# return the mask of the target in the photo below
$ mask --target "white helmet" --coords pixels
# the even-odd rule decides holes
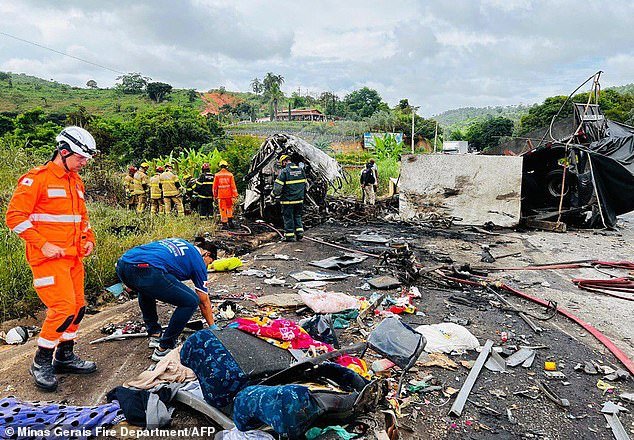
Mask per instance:
[[[80,155],[89,159],[98,152],[95,140],[91,134],[86,130],[80,127],[74,126],[70,126],[63,129],[59,135],[55,139],[58,144],[57,148],[63,147],[67,145],[73,153]]]

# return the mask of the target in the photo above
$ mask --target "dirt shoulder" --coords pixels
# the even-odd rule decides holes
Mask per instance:
[[[561,316],[539,323],[546,331],[536,335],[516,314],[493,307],[485,293],[468,290],[440,288],[423,277],[417,284],[423,296],[414,302],[422,314],[402,316],[411,326],[439,323],[450,313],[472,321],[467,327],[483,345],[487,338],[502,346],[500,336],[503,331],[513,335],[508,344],[544,345],[549,348],[538,349],[535,361],[530,368],[517,367],[506,374],[482,371],[461,418],[450,418],[447,414],[453,400],[439,391],[423,394],[412,393],[401,402],[401,439],[442,438],[488,438],[609,439],[613,437],[600,413],[601,404],[623,392],[633,392],[632,381],[614,383],[615,394],[605,394],[595,386],[599,378],[572,369],[576,363],[590,360],[620,368],[618,361],[581,328]],[[309,230],[308,235],[369,252],[380,252],[380,247],[356,243],[351,236],[366,231],[378,232],[387,237],[405,239],[415,250],[418,259],[426,268],[444,264],[450,259],[457,264],[466,263],[481,268],[481,244],[488,244],[494,256],[518,252],[518,257],[508,257],[491,264],[502,267],[585,258],[632,259],[631,231],[611,236],[596,235],[591,232],[576,232],[560,235],[537,232],[525,233],[510,232],[493,236],[458,227],[447,230],[430,230],[379,223],[365,225],[331,223]],[[88,345],[88,341],[101,337],[100,329],[107,324],[141,319],[136,301],[106,307],[98,314],[87,316],[82,325],[78,353],[97,362],[99,370],[91,376],[62,376],[57,393],[42,393],[33,386],[28,370],[35,348],[35,342],[0,349],[0,398],[11,395],[27,400],[54,400],[79,405],[103,404],[108,390],[132,378],[152,364],[146,339],[139,339]],[[251,301],[238,299],[249,293],[258,296],[275,293],[294,293],[289,273],[296,270],[316,268],[309,265],[310,261],[342,254],[335,249],[307,241],[299,243],[272,243],[244,256],[245,268],[268,270],[288,282],[283,286],[266,285],[261,278],[243,275],[239,272],[211,274],[209,279],[216,303],[232,298],[241,306],[239,316],[270,314],[297,320],[301,317],[295,309],[259,308]],[[578,290],[569,280],[579,273],[567,271],[536,272],[507,272],[500,274],[527,292],[546,299],[554,299],[603,331],[630,355],[634,352],[631,342],[632,302],[606,298]],[[460,389],[469,371],[459,361],[474,361],[477,352],[449,357],[459,365],[454,369],[418,366],[407,378],[414,381],[431,373],[441,385]],[[362,297],[372,293],[359,288],[373,271],[375,261],[371,257],[362,263],[344,270],[354,276],[329,285],[327,289]],[[570,400],[571,407],[563,410],[535,391],[537,381],[546,381],[543,370],[544,360],[554,360],[567,379],[547,382],[560,396]],[[338,332],[343,344],[362,340],[356,324]],[[507,294],[507,299],[515,305],[540,314],[542,308]],[[255,255],[286,254],[293,260],[256,260]],[[450,298],[458,293],[473,299],[475,306],[454,303]],[[191,423],[190,414],[178,408],[174,424]],[[632,431],[634,416],[621,413],[620,418],[627,430]],[[538,398],[534,400],[512,393],[524,390]],[[171,307],[162,307],[161,317],[167,321]],[[402,293],[399,288],[388,292],[395,298]],[[372,415],[380,424],[383,416],[378,412]],[[377,356],[370,353],[366,359],[370,364]],[[603,278],[603,274],[578,272]],[[511,411],[512,419],[507,418],[507,410]]]

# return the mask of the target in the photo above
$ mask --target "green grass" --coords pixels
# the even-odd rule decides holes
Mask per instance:
[[[388,193],[389,183],[389,178],[398,178],[400,174],[400,162],[395,159],[383,159],[376,162],[379,172],[379,184],[378,197]],[[359,179],[360,174],[363,168],[356,166],[355,167],[343,165],[345,170],[348,172],[350,178],[348,182],[344,182],[342,187],[336,194],[340,196],[353,196],[361,199],[361,191]]]
[[[114,89],[99,89],[79,88],[22,74],[12,74],[12,88],[7,81],[0,81],[0,112],[21,113],[37,107],[42,107],[46,113],[66,113],[77,110],[80,105],[84,106],[89,114],[111,117],[122,120],[130,117],[131,113],[153,107],[167,105],[175,105],[185,107],[191,107],[201,110],[206,106],[200,97],[190,104],[186,89],[174,89],[169,96],[169,100],[157,104],[143,94],[136,95],[124,94]]]
[[[105,203],[95,202],[88,204],[90,219],[96,234],[97,246],[94,253],[85,260],[86,274],[86,296],[89,301],[106,287],[117,282],[115,264],[118,258],[128,249],[137,245],[168,237],[179,237],[190,239],[205,232],[214,233],[214,223],[199,220],[197,216],[184,217],[139,215]],[[0,227],[0,280],[0,321],[28,314],[32,314],[42,306],[32,286],[32,275],[24,255],[24,245],[21,239],[4,225],[6,207],[15,187],[18,177],[35,165],[43,163],[47,158],[25,149],[16,143],[8,143],[0,138],[0,198],[2,202],[0,213],[3,221]],[[105,185],[118,187],[119,183],[115,169],[107,169],[108,163],[86,169],[84,178],[88,192],[98,191]]]

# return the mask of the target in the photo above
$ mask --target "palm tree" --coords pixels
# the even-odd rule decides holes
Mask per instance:
[[[260,82],[259,77],[258,79],[257,77],[252,80],[250,84],[252,89],[256,95],[258,95],[264,91],[264,86],[262,82]]]
[[[281,85],[284,81],[284,78],[280,75],[276,75],[269,71],[264,78],[262,82],[264,89],[264,94],[269,100],[272,105],[271,121],[276,118],[279,100],[285,96],[281,90]]]
[[[271,115],[271,120],[276,119],[277,116],[279,100],[283,98],[284,96],[283,92],[280,89],[279,85],[276,83],[274,83],[268,93],[269,98],[272,103],[273,111]]]

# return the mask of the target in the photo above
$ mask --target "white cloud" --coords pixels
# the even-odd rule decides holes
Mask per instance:
[[[634,52],[628,43],[634,40],[634,26],[630,26],[634,3],[628,0],[581,4],[574,0],[445,0],[388,2],[377,0],[325,0],[315,4],[285,0],[194,0],[175,2],[164,0],[113,1],[67,0],[46,3],[36,0],[0,3],[0,30],[121,71],[136,71],[179,87],[207,89],[223,85],[229,89],[248,90],[250,80],[271,71],[285,76],[285,92],[301,89],[315,94],[326,89],[342,95],[362,86],[372,86],[392,105],[404,98],[421,107],[420,113],[429,115],[460,106],[504,105],[537,102],[552,94],[566,94],[596,70],[605,69],[604,84],[614,85],[633,82]],[[0,35],[0,69],[31,74],[83,86],[88,79],[96,79],[101,86],[112,85],[117,74]]]

